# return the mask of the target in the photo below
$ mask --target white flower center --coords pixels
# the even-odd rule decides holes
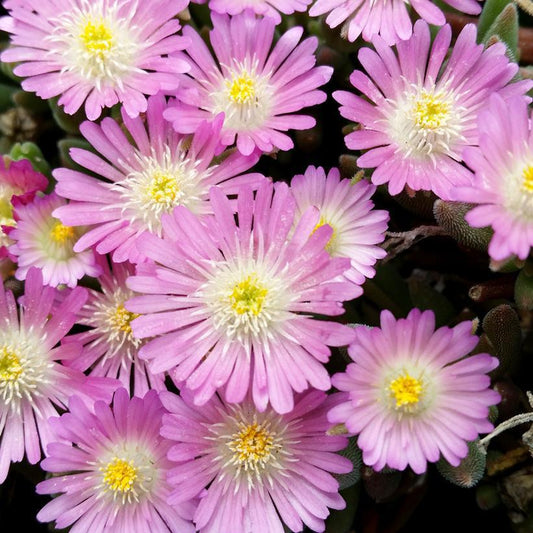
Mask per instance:
[[[22,328],[14,330],[7,323],[0,332],[0,400],[7,407],[20,414],[21,402],[25,400],[32,402],[35,397],[41,394],[42,387],[50,382],[51,369],[53,366],[42,346],[43,339],[32,335]]]
[[[51,216],[47,220],[47,224],[41,228],[40,239],[42,249],[49,258],[58,261],[65,261],[74,257],[77,255],[73,250],[74,245],[84,231],[84,227],[72,227],[63,225],[58,219]]]
[[[99,88],[101,83],[122,87],[122,82],[126,75],[134,71],[136,59],[143,46],[137,35],[139,29],[131,22],[132,13],[119,12],[122,3],[103,0],[82,0],[81,7],[73,7],[66,13],[61,14],[54,22],[54,32],[47,38],[50,42],[50,51],[62,57],[65,65],[63,70],[75,72],[93,83]]]
[[[96,298],[86,305],[85,312],[86,318],[81,319],[79,323],[93,327],[101,342],[105,342],[109,348],[106,352],[105,358],[111,358],[121,351],[127,359],[132,361],[143,341],[134,337],[132,332],[131,321],[139,315],[125,309],[124,303],[133,296],[133,292],[119,287],[112,292],[106,290]]]
[[[202,201],[202,197],[207,191],[202,191],[201,182],[212,172],[213,166],[201,174],[197,171],[195,163],[186,158],[186,154],[177,148],[175,152],[171,153],[170,147],[166,146],[162,156],[157,156],[154,151],[150,156],[137,154],[136,168],[131,170],[125,179],[113,185],[113,188],[121,193],[121,206],[124,216],[134,222],[141,222],[150,231],[160,236],[162,228],[161,218],[164,213],[169,213],[178,205],[186,206],[194,212],[198,212]]]
[[[405,94],[404,98],[392,103],[392,109],[388,122],[388,133],[404,157],[419,159],[429,159],[435,162],[435,155],[444,154],[459,160],[461,159],[460,144],[464,139],[462,133],[464,120],[462,115],[465,110],[457,105],[455,95],[445,87],[439,89],[435,88],[427,89],[415,86],[410,93]]]
[[[106,497],[121,505],[137,503],[145,496],[149,496],[155,483],[159,478],[159,472],[157,468],[155,457],[141,446],[134,443],[129,442],[120,445],[116,445],[101,457],[96,466],[99,473],[97,489],[99,493],[97,498]]]
[[[231,406],[232,414],[223,422],[213,425],[208,428],[212,435],[208,439],[213,441],[216,460],[220,463],[222,470],[226,472],[235,480],[237,487],[244,481],[250,489],[256,484],[262,485],[266,480],[271,483],[277,472],[285,470],[285,462],[291,460],[290,445],[292,441],[288,439],[289,425],[283,421],[282,416],[272,412],[258,413],[252,408],[240,405]]]
[[[196,295],[202,298],[212,310],[214,327],[225,334],[230,339],[236,339],[244,345],[249,345],[252,339],[260,339],[274,330],[285,320],[290,320],[291,314],[288,310],[292,298],[286,281],[270,271],[265,265],[257,264],[251,262],[247,265],[237,265],[229,263],[224,263],[214,269],[209,280],[197,291]]]
[[[225,113],[224,127],[238,131],[250,131],[261,127],[270,116],[274,102],[274,90],[269,84],[269,76],[256,74],[257,62],[253,61],[250,65],[237,65],[228,69],[229,73],[227,77],[221,79],[221,83],[218,89],[211,93],[212,103],[212,113],[216,114],[221,112]]]

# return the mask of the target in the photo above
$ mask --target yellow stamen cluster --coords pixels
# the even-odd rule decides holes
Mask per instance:
[[[79,38],[87,52],[102,59],[105,55],[113,46],[113,36],[110,30],[103,21],[94,22],[93,20],[88,20],[79,36]]]
[[[525,191],[529,192],[533,192],[533,165],[529,165],[523,169],[523,178],[522,187]]]
[[[147,192],[151,199],[158,203],[168,205],[173,205],[180,191],[176,177],[162,172],[155,172],[152,177],[152,179],[147,189]]]
[[[75,235],[74,229],[72,227],[66,226],[59,222],[58,221],[53,228],[50,233],[51,238],[58,243],[63,244],[72,239]]]
[[[256,95],[254,80],[250,77],[246,71],[245,71],[231,81],[227,81],[226,84],[229,90],[229,96],[232,101],[239,104],[249,103],[255,99]]]
[[[131,312],[125,309],[124,305],[120,303],[116,308],[109,316],[109,322],[112,328],[119,331],[122,331],[128,334],[132,334],[131,321],[141,315]]]
[[[439,128],[445,124],[449,116],[450,104],[437,95],[424,91],[423,91],[414,103],[413,112],[416,124],[420,127],[425,129],[434,130]]]
[[[17,355],[4,346],[5,347],[0,348],[0,382],[16,382],[19,378],[23,371],[23,368]]]
[[[255,315],[256,317],[262,310],[264,301],[268,292],[266,288],[260,283],[255,275],[250,275],[235,285],[230,295],[231,308],[237,313],[241,315],[246,313]]]
[[[233,440],[228,443],[228,447],[234,452],[234,458],[235,462],[243,465],[245,469],[256,469],[259,462],[263,464],[269,460],[274,446],[274,439],[270,432],[261,424],[255,422],[245,426],[238,432],[232,436]]]
[[[108,488],[116,494],[120,493],[124,495],[133,491],[134,489],[134,484],[137,478],[137,470],[132,461],[126,461],[115,456],[108,464],[100,469],[104,474],[103,479]]]
[[[396,408],[408,407],[417,404],[420,400],[422,393],[423,386],[421,381],[409,375],[406,371],[404,374],[390,382],[389,388],[392,398],[395,400]]]

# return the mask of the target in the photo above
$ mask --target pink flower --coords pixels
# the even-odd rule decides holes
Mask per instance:
[[[309,3],[313,0],[210,0],[209,5],[210,9],[218,13],[223,14],[236,15],[248,9],[252,10],[255,14],[268,16],[274,19],[278,25],[281,21],[280,12],[284,14],[291,14],[295,12],[305,12]]]
[[[239,151],[245,155],[251,154],[255,147],[266,153],[275,149],[288,150],[293,147],[293,141],[283,132],[291,129],[302,130],[315,126],[315,119],[308,115],[293,114],[303,108],[323,103],[327,94],[317,89],[329,81],[333,71],[331,67],[323,66],[315,67],[315,52],[318,42],[315,37],[309,38],[298,44],[304,28],[294,27],[282,35],[271,51],[276,21],[270,17],[258,18],[248,9],[241,14],[231,17],[212,13],[213,29],[210,34],[210,41],[216,58],[214,58],[200,35],[190,27],[184,28],[184,35],[190,38],[192,43],[185,53],[180,52],[173,55],[190,63],[191,71],[180,78],[180,88],[176,95],[176,101],[165,113],[165,117],[172,122],[175,129],[182,133],[193,133],[202,120],[211,120],[220,113],[224,113],[224,124],[221,141],[226,146],[236,144]]]
[[[426,471],[427,461],[436,462],[441,454],[452,466],[457,466],[468,450],[467,442],[475,440],[479,433],[489,432],[493,427],[488,419],[489,407],[499,402],[500,396],[490,388],[490,377],[486,374],[497,366],[498,360],[485,353],[465,357],[477,344],[478,338],[471,333],[472,322],[463,322],[453,328],[443,327],[436,330],[434,312],[413,309],[405,319],[396,320],[389,311],[381,311],[381,328],[355,327],[356,338],[347,351],[354,362],[348,365],[345,373],[335,374],[331,381],[337,389],[348,393],[347,398],[329,412],[328,418],[331,423],[344,423],[350,433],[358,435],[357,442],[363,453],[363,462],[379,471],[386,466],[403,471],[408,465],[418,474]]]
[[[283,522],[293,531],[302,531],[304,524],[314,531],[324,531],[324,520],[329,513],[328,508],[341,509],[346,505],[338,492],[338,483],[330,473],[348,473],[352,467],[351,461],[335,453],[347,446],[347,438],[339,436],[327,436],[326,431],[330,428],[325,415],[332,401],[322,392],[314,390],[297,396],[294,409],[283,416],[270,409],[258,411],[249,400],[239,405],[229,405],[216,396],[200,409],[194,405],[187,394],[180,397],[169,393],[161,393],[161,399],[171,413],[163,417],[162,435],[174,442],[167,457],[175,464],[169,473],[169,482],[174,489],[169,496],[169,503],[177,505],[199,494],[201,499],[194,516],[195,527],[202,533],[284,533]]]
[[[505,45],[498,43],[486,49],[476,42],[476,29],[474,25],[466,25],[459,35],[449,57],[447,56],[451,40],[451,29],[447,24],[439,31],[432,44],[428,24],[418,20],[411,39],[397,43],[397,55],[377,36],[373,42],[376,52],[367,47],[360,50],[358,58],[368,74],[355,70],[349,80],[364,96],[360,96],[344,91],[337,91],[332,95],[341,105],[341,115],[354,122],[361,123],[362,128],[347,135],[345,140],[349,149],[368,151],[358,158],[358,166],[365,168],[375,168],[371,181],[377,185],[387,183],[391,194],[398,194],[406,185],[413,190],[430,190],[443,199],[451,199],[453,188],[471,183],[472,173],[462,165],[462,152],[468,146],[475,146],[478,142],[477,118],[479,112],[491,94],[497,92],[506,98],[512,95],[523,95],[532,85],[531,79],[509,84],[519,66],[508,61]]]
[[[99,279],[102,291],[91,291],[87,302],[78,313],[78,324],[91,328],[69,336],[64,341],[81,343],[84,348],[80,356],[68,362],[69,366],[84,371],[88,371],[91,376],[106,376],[118,379],[124,388],[141,397],[151,388],[159,390],[164,389],[164,374],[152,374],[145,361],[138,358],[138,351],[145,342],[133,336],[130,323],[137,315],[126,310],[124,305],[127,300],[136,294],[126,286],[126,278],[134,273],[134,268],[130,263],[113,264],[110,269],[106,256],[101,256],[98,262],[103,272]]]
[[[64,367],[59,361],[75,357],[80,353],[81,345],[74,343],[57,347],[58,342],[67,334],[75,321],[77,312],[83,304],[87,296],[86,290],[79,287],[68,293],[59,304],[54,304],[59,291],[43,284],[40,270],[33,268],[28,273],[20,316],[12,293],[0,288],[0,320],[2,324],[0,331],[0,483],[5,480],[11,462],[20,462],[25,455],[32,465],[41,459],[41,452],[52,439],[49,423],[50,417],[58,417],[57,410],[65,407],[69,396],[75,392],[89,404],[96,400],[109,401],[116,386],[115,380],[88,378],[79,371]]]
[[[319,225],[328,224],[334,231],[325,248],[334,257],[349,257],[352,266],[342,275],[356,285],[362,285],[366,278],[374,277],[375,271],[372,267],[378,259],[385,257],[386,251],[377,245],[384,240],[389,216],[387,211],[373,209],[374,205],[370,198],[376,189],[365,180],[354,183],[347,179],[340,180],[339,170],[333,167],[326,176],[324,169],[309,166],[303,175],[296,175],[291,182],[291,190],[295,198],[297,207],[297,220],[310,205],[319,209],[320,215]]]
[[[12,46],[1,55],[1,61],[21,63],[13,69],[17,75],[26,78],[22,83],[23,90],[34,92],[43,99],[59,96],[59,104],[63,105],[66,113],[73,114],[85,103],[85,111],[88,118],[93,121],[100,116],[103,107],[110,107],[121,102],[129,116],[135,116],[146,110],[146,95],[155,94],[161,90],[170,91],[177,87],[177,75],[188,70],[185,63],[166,57],[170,53],[184,48],[190,42],[175,34],[180,28],[179,21],[174,17],[188,5],[188,1],[151,0],[150,2],[97,0],[7,0],[4,4],[10,15],[0,19],[0,29],[12,34]]]
[[[433,1],[429,0],[316,0],[309,12],[310,17],[329,13],[325,21],[332,29],[342,24],[341,36],[353,42],[361,35],[365,41],[370,41],[379,34],[386,44],[393,45],[412,36],[412,24],[409,10],[410,6],[425,22],[433,25],[442,26],[446,21],[445,15]],[[476,15],[482,10],[478,0],[443,0],[454,8],[465,13]]]
[[[213,161],[219,141],[221,118],[210,124],[200,123],[192,138],[176,133],[162,117],[166,99],[160,95],[149,99],[146,122],[140,117],[131,118],[123,111],[122,116],[126,130],[111,118],[104,118],[100,125],[90,122],[83,123],[80,128],[84,136],[95,148],[99,154],[80,149],[71,149],[71,155],[75,162],[105,179],[68,169],[57,169],[53,173],[58,182],[56,189],[58,194],[72,201],[53,213],[69,226],[93,226],[74,246],[75,251],[80,252],[94,245],[97,253],[104,254],[111,252],[114,262],[137,262],[143,260],[136,247],[138,237],[148,232],[161,235],[161,218],[164,213],[169,213],[178,205],[185,206],[195,214],[204,215],[211,212],[208,199],[209,187],[219,185],[228,194],[235,194],[242,183],[256,186],[266,178],[257,173],[243,174],[257,162],[260,155],[256,153],[245,157],[237,153],[231,154],[221,162]]]
[[[40,173],[35,171],[29,161],[25,159],[14,161],[7,156],[3,156],[0,166],[0,199],[0,258],[6,257],[7,253],[7,248],[12,242],[8,235],[2,226],[7,230],[17,224],[13,216],[13,208],[12,199],[20,203],[32,202],[34,196],[37,191],[44,191],[48,185],[48,181],[46,177]]]
[[[286,184],[263,184],[254,198],[250,188],[241,188],[237,202],[238,226],[235,221],[233,206],[220,189],[212,188],[210,197],[215,216],[205,225],[186,208],[178,207],[163,221],[164,239],[148,234],[139,239],[139,250],[157,264],[138,264],[136,276],[128,279],[128,286],[133,290],[147,295],[133,298],[125,305],[128,310],[143,314],[131,323],[134,335],[140,338],[160,336],[140,348],[140,357],[150,360],[152,372],[168,371],[177,384],[183,382],[195,392],[195,401],[200,405],[208,401],[217,390],[223,389],[227,402],[241,402],[251,387],[255,406],[264,411],[269,401],[276,412],[284,413],[293,409],[293,394],[310,386],[323,390],[330,389],[330,377],[323,365],[329,358],[331,346],[347,345],[352,338],[352,329],[338,323],[313,319],[310,314],[334,316],[344,312],[341,302],[353,298],[359,291],[352,283],[335,279],[350,266],[349,258],[331,258],[324,248],[331,235],[331,228],[324,226],[311,234],[319,219],[318,211],[313,207],[306,211],[290,238],[295,212],[294,201]]]
[[[170,506],[166,501],[170,488],[166,480],[166,474],[171,464],[165,456],[172,443],[158,436],[165,411],[155,391],[148,392],[143,398],[135,397],[130,400],[126,390],[120,389],[116,392],[112,407],[101,401],[95,403],[93,409],[89,409],[75,396],[70,399],[68,412],[51,421],[57,440],[48,446],[48,456],[41,464],[43,469],[55,475],[37,485],[37,492],[41,494],[60,494],[39,512],[37,518],[42,522],[55,521],[58,529],[71,526],[71,533],[132,532],[191,533],[195,531],[191,521],[194,505],[189,501]]]
[[[42,272],[44,283],[54,286],[65,284],[73,288],[84,275],[97,276],[100,272],[100,268],[95,261],[95,256],[92,250],[87,250],[77,254],[73,248],[75,243],[83,233],[84,228],[75,228],[63,225],[59,220],[52,215],[53,211],[67,202],[53,193],[44,197],[37,197],[30,203],[26,205],[17,205],[15,211],[17,222],[16,228],[10,232],[9,236],[15,243],[9,247],[9,252],[17,257],[18,265],[15,275],[20,280],[26,279],[27,272],[32,267],[38,267]]]
[[[480,138],[479,147],[465,149],[464,160],[475,173],[473,185],[457,189],[455,199],[477,204],[464,218],[474,227],[492,226],[494,234],[490,242],[488,251],[493,260],[502,261],[515,254],[521,259],[527,258],[533,245],[533,134],[531,130],[530,115],[527,104],[521,97],[505,101],[497,95],[493,95],[479,119]]]

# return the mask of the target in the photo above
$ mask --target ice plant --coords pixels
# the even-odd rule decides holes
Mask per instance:
[[[316,16],[328,13],[326,22],[332,29],[341,25],[341,35],[350,41],[354,41],[361,35],[366,41],[370,41],[378,34],[387,44],[392,45],[402,40],[408,39],[412,33],[412,23],[409,8],[413,9],[421,18],[430,24],[441,26],[446,22],[445,15],[437,5],[431,0],[374,0],[370,1],[360,0],[317,0],[309,10],[309,16]],[[470,14],[478,14],[481,10],[478,0],[443,0],[448,4],[460,11]]]
[[[41,494],[60,494],[39,512],[37,518],[43,522],[55,521],[57,528],[62,529],[69,526],[72,533],[111,531],[174,533],[195,533],[191,522],[193,506],[189,501],[170,506],[166,501],[170,488],[166,480],[166,473],[171,465],[166,456],[171,443],[159,436],[164,409],[155,391],[148,392],[143,398],[135,397],[130,399],[125,389],[119,389],[115,394],[112,407],[104,402],[96,402],[93,409],[89,409],[75,396],[69,401],[69,412],[52,421],[56,441],[48,445],[48,457],[40,463],[43,469],[55,475],[37,485],[37,492]]]
[[[165,117],[172,122],[177,132],[188,133],[194,132],[202,120],[211,120],[220,113],[224,113],[224,126],[222,132],[222,143],[227,146],[235,144],[242,154],[248,155],[257,147],[265,153],[275,149],[288,150],[294,146],[289,136],[282,132],[292,129],[301,130],[315,126],[315,119],[308,115],[294,114],[301,109],[321,103],[326,99],[326,93],[316,89],[329,81],[333,68],[326,66],[315,67],[315,52],[318,42],[315,37],[308,38],[298,44],[304,28],[294,27],[283,34],[271,51],[276,21],[269,17],[256,17],[249,9],[241,14],[231,17],[212,13],[213,29],[210,33],[210,41],[216,58],[214,58],[200,35],[191,27],[184,28],[183,33],[193,42],[186,52],[178,52],[175,56],[188,62],[191,68],[189,73],[181,77],[180,88],[176,95],[176,100],[165,113]]]
[[[202,496],[194,517],[196,528],[202,533],[284,533],[282,522],[292,531],[303,531],[304,524],[314,531],[324,531],[324,520],[329,513],[328,507],[335,509],[343,508],[345,503],[338,493],[338,483],[330,473],[348,473],[353,466],[349,460],[334,453],[347,446],[347,438],[340,436],[329,436],[325,433],[329,428],[326,413],[331,400],[322,392],[314,390],[296,396],[294,410],[282,416],[271,409],[259,412],[249,399],[238,405],[231,405],[215,396],[202,408],[195,406],[187,393],[180,397],[168,392],[161,394],[163,404],[171,412],[163,417],[162,435],[174,443],[167,456],[175,464],[169,473],[169,482],[173,488],[169,496],[169,503],[176,505],[196,495]]]
[[[209,0],[209,7],[214,11],[221,14],[226,13],[230,15],[235,15],[240,13],[247,9],[251,10],[258,15],[265,15],[274,19],[278,25],[281,21],[280,13],[287,14],[291,14],[295,12],[302,12],[306,11],[307,7],[312,0],[220,0]]]
[[[45,450],[52,437],[49,422],[50,417],[58,416],[58,410],[66,407],[68,396],[76,392],[87,403],[97,400],[109,401],[116,386],[115,381],[96,378],[86,378],[82,372],[65,367],[59,361],[77,356],[82,347],[78,344],[57,346],[58,342],[66,335],[75,322],[76,314],[87,297],[86,290],[78,287],[72,291],[57,305],[57,289],[42,284],[41,270],[34,268],[28,272],[23,303],[20,314],[12,293],[0,287],[0,484],[5,480],[11,462],[20,462],[25,455],[30,463],[34,464],[41,459],[41,448]]]
[[[177,384],[183,382],[194,391],[198,405],[207,402],[217,390],[222,389],[228,402],[240,402],[251,387],[254,401],[259,410],[264,410],[269,401],[276,412],[289,412],[293,406],[293,393],[302,391],[310,386],[323,390],[330,388],[330,377],[323,365],[329,358],[331,346],[347,345],[352,337],[352,330],[344,325],[311,317],[312,313],[333,316],[344,313],[341,301],[352,299],[359,292],[357,287],[345,280],[335,280],[351,265],[348,258],[330,258],[324,247],[331,236],[331,228],[325,225],[312,233],[320,217],[315,207],[308,208],[290,238],[295,214],[295,204],[285,183],[261,185],[254,200],[251,189],[242,187],[237,200],[238,225],[234,217],[234,207],[220,189],[213,187],[210,193],[214,216],[205,226],[187,209],[179,206],[163,221],[164,239],[146,233],[139,241],[139,250],[155,264],[138,264],[137,275],[127,281],[131,289],[147,295],[135,297],[125,304],[127,310],[144,314],[131,322],[134,335],[141,338],[159,336],[140,348],[140,356],[149,360],[152,372],[168,371]]]
[[[396,320],[389,311],[381,311],[381,327],[369,328],[361,325],[355,329],[356,339],[347,349],[353,361],[343,373],[334,374],[332,384],[341,391],[348,393],[344,401],[330,411],[328,417],[331,423],[344,423],[349,432],[358,436],[356,441],[363,452],[363,462],[379,471],[386,466],[402,471],[409,465],[419,475],[426,470],[427,462],[436,462],[441,455],[453,466],[457,466],[468,451],[467,442],[476,439],[480,433],[488,433],[494,428],[488,419],[489,407],[499,402],[500,396],[490,388],[490,377],[486,374],[497,366],[498,360],[483,352],[466,358],[479,340],[471,331],[473,323],[465,321],[452,328],[444,327],[435,330],[435,318],[433,312],[413,309],[406,318]]]
[[[170,213],[175,206],[182,205],[198,215],[211,213],[208,198],[209,187],[219,184],[227,194],[235,194],[241,184],[256,185],[265,178],[257,173],[243,174],[257,162],[260,155],[256,153],[245,157],[237,153],[231,154],[219,163],[213,160],[218,146],[222,117],[210,124],[206,123],[199,124],[192,137],[176,133],[162,117],[166,104],[162,95],[149,98],[145,124],[141,117],[131,118],[123,111],[122,116],[126,132],[112,118],[106,118],[98,125],[88,121],[81,125],[82,134],[96,149],[100,155],[81,149],[71,149],[71,157],[80,165],[97,174],[100,178],[70,169],[56,169],[53,173],[58,182],[56,192],[72,202],[54,211],[64,224],[71,226],[94,226],[74,245],[74,250],[81,251],[93,246],[101,254],[112,252],[113,261],[142,261],[135,244],[140,235],[147,232],[161,235],[161,218],[164,213]]]
[[[499,261],[507,259],[514,254],[521,259],[527,258],[533,245],[533,135],[531,130],[530,117],[527,104],[520,97],[506,101],[494,94],[486,108],[480,115],[479,121],[480,137],[479,147],[465,150],[464,157],[466,162],[476,175],[472,186],[459,188],[456,192],[455,199],[475,204],[479,204],[466,214],[465,218],[472,227],[492,226],[494,234],[489,244],[488,252],[493,259]]]
[[[6,233],[1,226],[13,227],[17,224],[13,216],[13,208],[12,199],[17,199],[19,203],[31,201],[37,191],[42,191],[48,186],[48,181],[46,177],[40,173],[35,171],[29,161],[25,159],[15,161],[11,160],[8,156],[4,156],[0,163],[0,258],[6,255],[6,246],[12,243]]]
[[[363,96],[344,91],[333,92],[333,96],[341,105],[340,112],[345,118],[361,124],[361,128],[348,134],[345,139],[347,146],[354,150],[369,150],[358,158],[358,166],[373,169],[372,180],[377,185],[387,183],[391,194],[398,194],[406,185],[413,190],[432,190],[442,199],[449,200],[454,187],[471,184],[472,173],[462,165],[462,152],[468,146],[475,146],[478,142],[477,120],[479,112],[491,94],[496,92],[505,97],[524,94],[531,86],[530,80],[509,84],[519,66],[508,61],[503,43],[495,44],[486,49],[477,43],[475,25],[466,25],[458,36],[450,56],[446,59],[451,40],[451,28],[447,25],[440,29],[432,45],[428,25],[423,21],[417,21],[412,38],[398,43],[396,55],[379,36],[372,40],[376,51],[364,47],[359,53],[359,59],[367,74],[356,69],[350,77],[351,83]]]
[[[112,1],[107,0],[28,0],[23,2],[7,0],[3,3],[10,15],[0,19],[0,29],[11,34],[11,47],[2,53],[1,61],[21,63],[13,69],[16,75],[26,78],[22,83],[23,90],[34,92],[43,99],[59,96],[59,104],[64,106],[66,113],[73,114],[85,103],[85,113],[91,121],[99,117],[103,107],[110,107],[121,101],[128,115],[135,116],[146,110],[146,95],[156,94],[160,90],[170,91],[177,87],[177,75],[187,70],[186,64],[176,59],[169,59],[167,55],[185,47],[189,41],[177,35],[180,25],[175,16],[188,5],[188,0],[139,2],[135,0]]]
[[[113,264],[110,269],[106,256],[98,260],[103,272],[98,279],[101,286],[101,291],[92,290],[86,303],[78,313],[77,324],[91,328],[84,331],[68,336],[64,342],[77,342],[82,344],[84,348],[80,356],[68,362],[69,366],[85,371],[94,376],[107,376],[118,379],[124,388],[141,397],[151,388],[160,390],[164,388],[164,374],[154,375],[143,360],[139,359],[138,352],[143,342],[132,335],[131,321],[139,315],[125,310],[125,302],[136,294],[126,286],[126,278],[134,273],[134,268],[130,263]]]
[[[297,216],[302,215],[309,206],[318,207],[320,214],[319,225],[328,224],[334,231],[325,249],[334,257],[348,257],[351,262],[351,268],[344,272],[343,276],[359,286],[367,279],[375,275],[374,265],[377,260],[383,258],[387,253],[377,245],[384,240],[388,217],[388,211],[375,210],[371,197],[376,189],[364,179],[354,183],[347,179],[341,180],[338,168],[333,168],[326,174],[323,168],[309,166],[303,175],[297,175],[291,181],[291,190],[295,198],[297,207]]]
[[[35,197],[32,203],[16,205],[15,214],[17,222],[16,228],[9,232],[9,237],[15,242],[9,248],[9,252],[17,258],[18,266],[15,274],[17,279],[24,280],[30,267],[37,267],[42,270],[44,283],[54,286],[65,284],[73,288],[84,275],[97,276],[100,272],[100,268],[95,261],[95,255],[91,249],[77,254],[73,249],[74,244],[83,232],[84,228],[75,228],[64,225],[52,215],[53,210],[67,203],[54,193],[44,197]]]

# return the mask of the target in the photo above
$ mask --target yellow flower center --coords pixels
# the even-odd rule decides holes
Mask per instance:
[[[523,173],[522,172],[523,178],[522,187],[525,191],[529,192],[533,192],[533,165],[528,165],[528,166],[524,168]]]
[[[173,205],[180,191],[176,177],[159,171],[153,174],[152,179],[148,187],[147,192],[151,199],[158,203],[168,205]]]
[[[421,398],[423,386],[421,381],[409,375],[406,371],[405,374],[391,381],[389,388],[392,397],[396,403],[396,408],[400,408],[405,406],[408,407],[418,404]]]
[[[104,473],[104,482],[110,490],[114,492],[115,494],[120,493],[124,494],[133,491],[135,482],[137,478],[137,469],[133,465],[133,461],[128,462],[122,459],[115,457],[113,460],[109,462],[105,468],[103,466],[100,470]]]
[[[251,275],[235,285],[230,295],[231,308],[236,312],[241,315],[245,313],[250,313],[257,316],[261,312],[265,298],[268,292],[266,288],[260,283],[255,275]]]
[[[109,322],[112,328],[116,330],[122,331],[128,334],[132,334],[131,321],[141,315],[131,312],[125,309],[124,305],[120,304],[116,308],[109,317]]]
[[[424,90],[415,102],[413,107],[413,111],[415,122],[421,128],[433,130],[440,128],[446,123],[449,117],[450,105],[439,96],[428,92]]]
[[[331,256],[334,252],[334,245],[336,238],[336,232],[332,224],[328,221],[322,216],[321,216],[319,221],[316,225],[311,234],[312,235],[321,227],[325,225],[329,225],[333,230],[332,234],[325,247],[326,250]]]
[[[0,350],[0,381],[5,382],[14,382],[18,380],[23,371],[23,368],[17,355],[3,346]]]
[[[245,71],[231,81],[227,81],[226,84],[229,90],[229,96],[232,101],[239,104],[243,104],[248,103],[254,100],[256,96],[255,85],[254,80],[250,77],[246,71]]]
[[[98,57],[103,58],[106,52],[107,52],[113,47],[113,37],[111,31],[102,20],[95,22],[92,20],[88,20],[79,36],[84,48],[90,53]]]
[[[261,424],[256,422],[245,426],[237,433],[232,436],[233,440],[228,443],[228,447],[234,452],[234,461],[254,469],[258,463],[265,463],[270,458],[272,449],[275,447],[274,443],[274,439],[270,432]]]
[[[67,241],[72,239],[75,235],[73,227],[66,226],[59,222],[55,224],[55,225],[51,231],[50,235],[53,240],[58,243],[63,244]]]

